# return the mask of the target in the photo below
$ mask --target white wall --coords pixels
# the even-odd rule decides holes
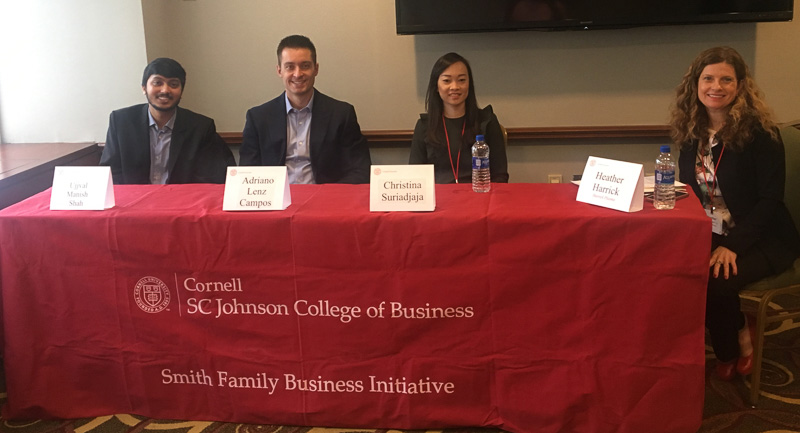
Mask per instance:
[[[141,2],[136,0],[0,0],[0,135],[0,141],[7,143],[61,142],[104,142],[109,113],[114,109],[144,101],[140,85],[142,72],[147,63]]]

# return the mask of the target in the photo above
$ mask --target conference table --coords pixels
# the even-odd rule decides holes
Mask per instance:
[[[473,193],[470,185],[437,185],[434,212],[369,212],[369,185],[291,185],[292,204],[282,212],[222,212],[223,185],[115,185],[116,206],[106,211],[50,211],[48,190],[0,212],[0,275],[7,401],[2,413],[9,419],[74,418],[125,413],[165,419],[210,420],[264,424],[403,429],[491,426],[514,432],[695,432],[701,424],[704,393],[704,307],[711,225],[695,196],[677,202],[675,210],[657,211],[648,202],[641,212],[625,213],[575,201],[578,187],[568,184],[493,184],[490,194]]]

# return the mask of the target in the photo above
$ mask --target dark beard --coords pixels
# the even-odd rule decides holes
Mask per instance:
[[[176,109],[178,105],[177,103],[174,105],[168,108],[164,108],[157,105],[155,105],[151,103],[149,105],[158,111],[163,112],[170,112],[176,110]]]
[[[158,111],[163,112],[170,112],[176,110],[177,107],[180,101],[180,99],[176,100],[172,99],[176,103],[168,108],[164,108],[157,105],[152,101],[151,101],[149,96],[148,95],[147,100],[149,105]]]

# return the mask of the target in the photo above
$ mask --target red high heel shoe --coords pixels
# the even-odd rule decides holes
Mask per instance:
[[[737,360],[732,361],[728,362],[722,362],[717,359],[715,366],[715,372],[718,378],[724,381],[731,381],[735,377],[737,370],[738,363]]]
[[[749,316],[746,316],[746,323],[753,348],[753,352],[747,356],[738,358],[736,365],[736,371],[740,374],[744,376],[749,375],[752,371],[753,365],[753,361],[755,350],[755,319]]]

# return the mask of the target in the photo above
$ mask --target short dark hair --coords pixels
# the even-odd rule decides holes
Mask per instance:
[[[164,76],[166,78],[178,78],[181,83],[181,88],[185,87],[186,72],[182,66],[176,61],[170,58],[157,58],[148,64],[144,70],[142,81],[142,87],[146,86],[149,77],[156,74]]]
[[[313,63],[317,64],[316,50],[314,45],[308,37],[301,35],[291,35],[282,39],[279,44],[277,50],[278,65],[281,65],[281,56],[282,52],[285,48],[302,49],[308,49],[311,53]]]

